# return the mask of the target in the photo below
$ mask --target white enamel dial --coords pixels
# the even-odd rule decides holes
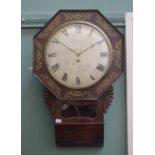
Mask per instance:
[[[88,87],[93,85],[98,82],[102,78],[103,78],[107,71],[110,65],[111,59],[111,52],[110,43],[106,35],[99,29],[95,26],[89,23],[77,21],[73,22],[67,23],[60,27],[53,33],[49,37],[45,46],[45,61],[49,74],[59,83],[67,87],[74,89],[80,89]]]

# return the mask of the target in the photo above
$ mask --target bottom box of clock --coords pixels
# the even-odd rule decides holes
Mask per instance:
[[[103,124],[73,124],[69,125],[56,125],[55,128],[56,142],[57,146],[102,146],[103,144],[103,139],[104,133]]]

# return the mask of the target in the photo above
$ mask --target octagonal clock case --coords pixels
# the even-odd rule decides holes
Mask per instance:
[[[56,145],[70,146],[72,145],[79,146],[92,146],[103,145],[103,114],[109,106],[113,97],[113,90],[112,85],[115,80],[121,75],[123,66],[123,45],[124,37],[98,10],[59,10],[56,14],[34,37],[33,73],[43,84],[45,86],[44,95],[45,100],[53,114],[55,123]]]

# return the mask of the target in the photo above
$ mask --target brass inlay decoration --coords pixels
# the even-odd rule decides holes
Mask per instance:
[[[123,44],[122,46],[122,40],[118,40],[120,41],[115,42],[115,46],[114,49],[115,47],[115,52],[114,53],[115,57],[114,62],[117,67],[117,68],[121,69],[121,62],[120,61],[122,56],[122,52],[121,52]]]
[[[71,20],[89,20],[92,16],[92,14],[90,13],[85,13],[81,12],[83,13],[63,13],[64,16],[66,20],[70,21]]]
[[[65,96],[64,94],[64,98],[77,97],[93,97],[93,95],[91,91],[78,91],[74,90],[76,91],[66,91]]]
[[[98,15],[96,19],[97,24],[102,27],[107,34],[111,37],[118,37],[118,33],[111,27],[111,25],[104,20],[103,19],[102,17]]]

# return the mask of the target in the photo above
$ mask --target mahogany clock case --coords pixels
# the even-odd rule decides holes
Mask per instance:
[[[123,35],[119,31],[97,10],[60,10],[34,37],[34,47],[33,68],[33,72],[37,78],[41,81],[46,88],[47,88],[44,93],[45,100],[48,105],[54,116],[55,127],[56,143],[59,146],[102,146],[104,139],[104,114],[107,110],[111,103],[113,98],[113,92],[112,85],[117,78],[121,75],[123,68],[123,61],[124,39]],[[112,47],[112,57],[111,64],[108,70],[103,78],[99,81],[93,85],[89,87],[81,89],[72,89],[64,86],[56,81],[49,73],[46,67],[44,56],[44,48],[50,34],[56,29],[63,24],[72,21],[83,21],[91,23],[100,28],[108,37]]]

